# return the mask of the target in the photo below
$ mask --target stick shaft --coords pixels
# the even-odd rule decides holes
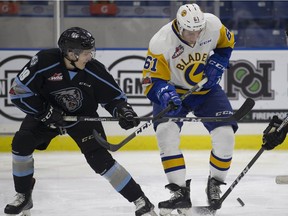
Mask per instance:
[[[162,117],[160,118],[159,116],[163,116],[163,112],[165,114],[169,108],[162,110],[159,115],[155,117],[139,117],[138,119],[141,121],[160,121],[160,119],[164,122],[168,121],[177,122],[221,122],[238,121],[240,120],[254,107],[255,103],[253,99],[249,98],[247,98],[245,102],[242,105],[232,116],[226,117],[173,117]],[[74,122],[79,121],[119,121],[119,118],[111,117],[101,117],[81,116],[65,116],[62,118],[66,121],[70,121]],[[288,122],[288,117],[287,120]]]
[[[277,131],[280,132],[280,130],[288,124],[288,113],[286,117],[282,122],[281,124],[277,129]]]
[[[220,199],[219,202],[222,203],[232,191],[242,178],[243,178],[253,165],[258,159],[262,154],[264,152],[265,148],[262,146],[261,148],[251,160],[248,164],[244,169],[234,181],[231,185],[223,195]],[[277,129],[278,132],[284,127],[288,124],[288,114],[287,116],[283,121],[279,127]]]
[[[93,130],[93,135],[97,142],[105,148],[111,151],[116,151],[126,144],[139,134],[143,132],[146,129],[153,123],[161,118],[173,108],[173,105],[171,104],[170,103],[167,107],[160,112],[150,121],[149,121],[143,125],[127,137],[124,140],[117,144],[112,144],[108,142],[101,137],[96,130]],[[197,91],[199,91],[202,87],[208,80],[207,77],[200,81],[200,82],[191,88],[191,89],[181,96],[181,100],[183,100],[194,92]]]
[[[231,185],[222,196],[219,200],[219,203],[223,203],[223,202],[232,191],[235,187],[240,181],[247,173],[253,165],[261,155],[264,151],[265,150],[262,146],[261,148],[251,160],[248,164],[238,176]]]
[[[184,122],[207,122],[232,121],[234,120],[230,117],[163,117],[162,116],[161,121]],[[64,121],[74,122],[79,121],[104,121],[102,122],[109,121],[119,121],[119,118],[111,117],[98,117],[80,116],[65,116],[63,117]],[[153,117],[139,117],[138,119],[141,121],[150,121],[154,119]]]

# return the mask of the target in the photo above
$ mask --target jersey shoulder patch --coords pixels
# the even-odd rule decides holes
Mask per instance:
[[[37,68],[40,69],[46,68],[58,63],[61,61],[62,57],[60,50],[56,48],[51,48],[53,49],[42,50],[37,53],[36,56],[33,57],[30,62],[30,67],[32,67],[36,65]]]

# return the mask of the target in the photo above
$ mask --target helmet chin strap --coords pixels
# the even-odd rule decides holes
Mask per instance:
[[[67,53],[64,57],[65,58],[69,61],[72,66],[79,70],[82,70],[78,68],[75,63],[78,61],[79,57],[78,55],[74,54],[74,55],[76,58],[76,60],[72,60],[69,58],[68,57]]]

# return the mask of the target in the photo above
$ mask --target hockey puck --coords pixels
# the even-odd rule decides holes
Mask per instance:
[[[279,176],[281,175],[277,176],[276,175],[275,182],[276,180],[276,184],[288,184],[288,175]]]
[[[237,200],[240,204],[242,207],[246,204],[238,197]]]

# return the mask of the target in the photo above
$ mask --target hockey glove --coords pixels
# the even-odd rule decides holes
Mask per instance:
[[[56,127],[60,127],[64,125],[63,116],[64,112],[63,111],[53,107],[50,105],[48,105],[46,111],[40,115],[35,117],[37,118],[36,119],[42,122],[47,126],[51,126],[51,125]]]
[[[125,102],[122,102],[116,105],[117,113],[117,117],[119,117],[119,124],[123,129],[127,130],[137,126],[140,124],[140,121],[137,115],[134,111],[129,103]]]
[[[208,89],[212,88],[213,86],[217,84],[221,81],[222,75],[226,68],[228,67],[229,63],[229,59],[225,57],[223,57],[216,53],[214,53],[214,54],[210,56],[207,63],[204,68],[204,77],[208,77],[208,81],[203,85],[203,88]]]
[[[283,127],[279,132],[275,131],[278,129],[282,122],[282,120],[277,117],[279,116],[273,116],[273,117],[268,126],[264,131],[263,134],[263,138],[262,138],[264,145],[263,143],[263,147],[267,150],[271,150],[273,149],[284,141],[288,130],[288,126]]]
[[[166,114],[171,115],[177,115],[180,111],[182,107],[182,102],[174,86],[167,84],[167,86],[163,87],[157,92],[157,96],[162,108],[166,108],[169,104],[172,104],[172,109]]]

